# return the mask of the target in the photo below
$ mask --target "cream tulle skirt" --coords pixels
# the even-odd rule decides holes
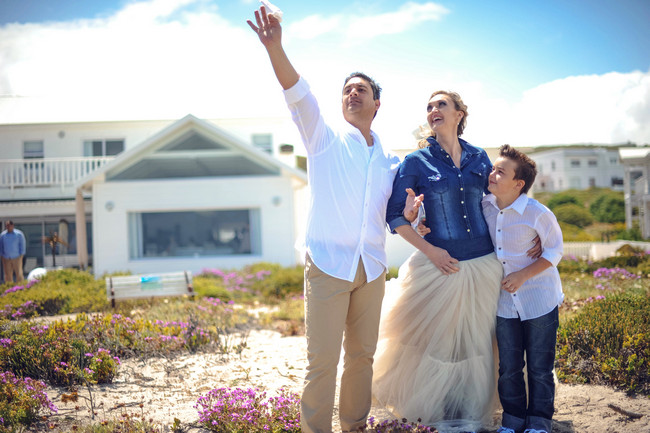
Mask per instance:
[[[443,274],[418,250],[400,268],[398,278],[387,283],[378,345],[374,365],[373,393],[376,400],[398,418],[407,418],[409,422],[420,419],[422,424],[433,425],[443,431],[471,431],[491,424],[496,401],[496,373],[494,355],[496,313],[502,268],[494,253],[459,263],[460,271],[449,276]]]

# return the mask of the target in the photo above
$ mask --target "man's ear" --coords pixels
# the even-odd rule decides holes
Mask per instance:
[[[381,104],[379,99],[375,99],[377,100],[374,100],[376,109],[376,111],[378,110]]]

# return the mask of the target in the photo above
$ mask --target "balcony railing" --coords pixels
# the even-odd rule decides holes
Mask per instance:
[[[78,181],[115,158],[111,157],[80,157],[58,158],[28,159],[11,159],[0,160],[0,188],[48,187],[60,186],[61,188],[74,185]]]

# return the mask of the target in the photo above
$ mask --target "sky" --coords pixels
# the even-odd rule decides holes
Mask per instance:
[[[295,68],[310,84],[327,119],[341,119],[341,90],[345,75],[360,70],[374,77],[383,88],[380,109],[373,127],[388,148],[409,148],[413,143],[413,132],[424,122],[429,94],[440,89],[457,91],[470,109],[464,139],[477,146],[492,147],[507,143],[516,146],[531,146],[588,143],[603,144],[650,143],[650,0],[549,0],[543,1],[466,0],[454,1],[394,0],[278,0],[274,3],[283,10],[283,44]],[[0,0],[0,124],[9,123],[180,118],[188,114],[207,119],[272,117],[289,118],[282,92],[273,74],[266,52],[246,23],[260,2],[247,0]]]

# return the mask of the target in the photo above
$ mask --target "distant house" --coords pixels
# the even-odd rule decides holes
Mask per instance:
[[[650,148],[646,147],[631,147],[619,149],[620,157],[624,167],[624,195],[625,201],[626,223],[627,228],[631,228],[635,225],[638,225],[644,238],[650,238]]]
[[[591,187],[599,187],[622,191],[624,170],[619,158],[618,148],[596,147],[587,147],[567,146],[544,150],[533,151],[527,154],[537,163],[538,175],[531,191],[533,194],[537,192],[557,192],[569,189],[587,189]]]

